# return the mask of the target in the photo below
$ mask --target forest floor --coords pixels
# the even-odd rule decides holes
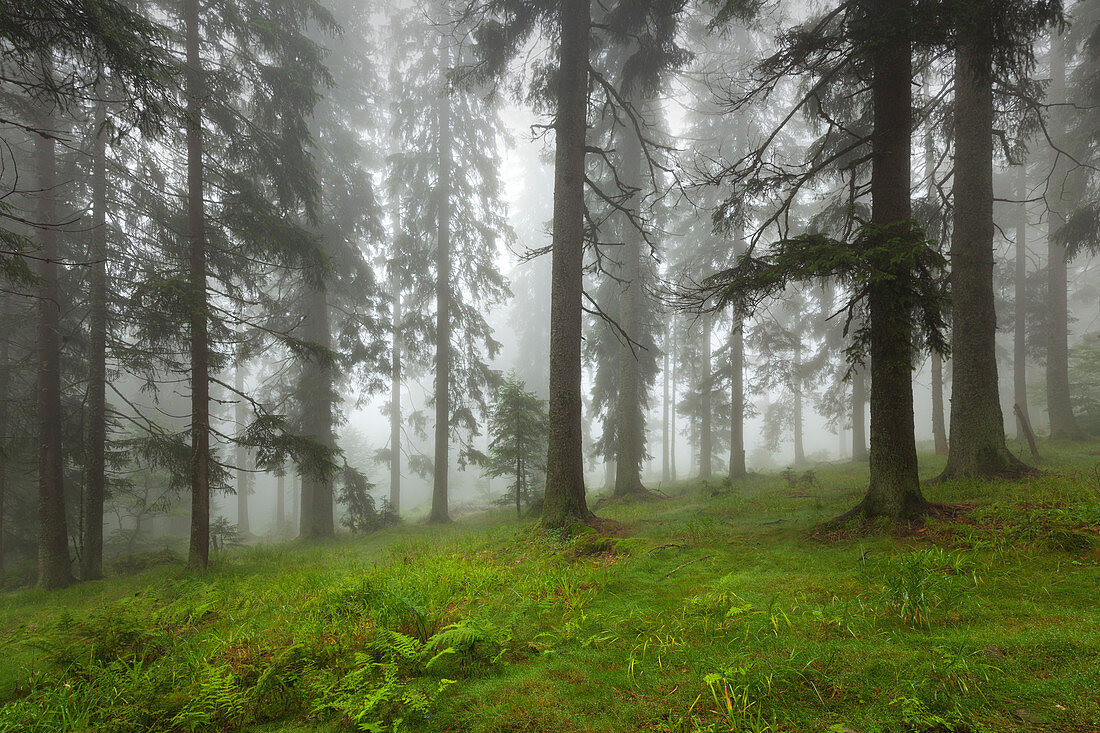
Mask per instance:
[[[881,527],[877,533],[819,528],[860,499],[866,466],[818,465],[812,474],[758,475],[739,483],[687,481],[659,487],[670,498],[602,506],[599,532],[579,529],[562,538],[502,511],[437,528],[416,524],[319,545],[293,542],[220,552],[207,574],[190,576],[177,561],[57,592],[23,591],[0,596],[0,731],[114,730],[379,731],[755,731],[875,733],[881,731],[1098,731],[1100,721],[1100,444],[1042,444],[1044,476],[1020,481],[946,483],[925,487],[929,499],[958,509],[919,526]],[[925,455],[921,475],[935,477],[943,460]]]

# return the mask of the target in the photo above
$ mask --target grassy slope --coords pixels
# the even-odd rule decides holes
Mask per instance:
[[[275,545],[231,552],[200,578],[168,566],[54,593],[30,591],[0,596],[0,730],[340,730],[377,722],[411,731],[895,731],[937,729],[1008,731],[1093,731],[1100,728],[1100,620],[1096,534],[1100,519],[1100,458],[1093,446],[1043,446],[1051,476],[1022,482],[949,484],[927,489],[930,500],[972,504],[965,517],[887,536],[811,535],[814,526],[856,503],[866,470],[844,465],[817,469],[817,486],[790,488],[781,477],[756,477],[732,488],[688,482],[664,488],[672,499],[603,508],[599,514],[625,524],[611,538],[582,533],[565,540],[547,537],[531,524],[516,526],[506,514],[471,519],[445,529],[414,526],[323,546]],[[928,477],[940,467],[931,457],[921,464]]]

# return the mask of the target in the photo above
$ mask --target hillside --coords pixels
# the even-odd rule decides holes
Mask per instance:
[[[949,506],[924,526],[883,528],[877,533],[820,525],[856,503],[867,468],[826,465],[804,474],[757,476],[742,484],[688,481],[660,487],[666,499],[600,507],[597,531],[578,526],[568,537],[547,536],[533,521],[517,524],[508,511],[466,520],[444,529],[415,525],[319,545],[292,543],[238,549],[219,554],[205,575],[189,576],[176,561],[56,592],[20,591],[0,596],[0,730],[497,731],[993,731],[1095,731],[1100,725],[1100,637],[1098,528],[1100,524],[1100,449],[1046,444],[1042,452],[1056,472],[1029,481],[930,485],[928,497]],[[942,464],[935,457],[922,458],[922,475],[933,477]]]

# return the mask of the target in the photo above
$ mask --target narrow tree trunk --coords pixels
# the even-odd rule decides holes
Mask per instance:
[[[867,494],[855,511],[867,517],[909,518],[923,513],[928,506],[919,489],[911,376],[912,364],[910,315],[896,292],[911,276],[907,271],[898,271],[893,282],[873,284],[869,293],[871,372],[871,401],[870,480]],[[888,42],[878,39],[872,58],[873,79],[874,133],[872,144],[872,221],[884,237],[908,235],[911,216],[910,184],[912,65],[908,28],[909,3],[904,0],[875,0],[877,21],[899,30]]]
[[[677,374],[676,357],[677,334],[676,329],[676,319],[673,315],[670,336],[670,356],[669,360],[671,372],[670,377],[669,428],[669,459],[670,477],[673,481],[677,480],[676,457],[677,428],[676,407],[676,378]]]
[[[798,336],[795,350],[793,367],[794,375],[794,410],[793,423],[794,445],[794,465],[804,465],[806,461],[804,445],[804,414],[803,391],[802,387],[803,383],[802,345],[800,336]]]
[[[953,227],[951,253],[953,379],[952,383],[951,438],[944,478],[1022,473],[1027,468],[1007,450],[1005,441],[1003,419],[999,397],[995,346],[996,324],[993,284],[993,240],[994,236],[992,166],[993,147],[992,41],[988,23],[979,22],[956,50],[956,83],[954,193]],[[988,2],[982,2],[981,17],[989,17]]]
[[[852,378],[852,461],[856,463],[866,462],[869,458],[866,433],[866,402],[867,398],[866,379],[866,372],[864,367],[853,369]]]
[[[238,530],[242,537],[250,534],[248,507],[248,495],[251,482],[248,470],[249,457],[247,449],[243,445],[237,444],[235,454],[235,459],[237,466],[236,475]],[[235,388],[238,393],[234,409],[237,434],[238,439],[243,436],[247,419],[247,410],[244,399],[241,395],[244,393],[244,376],[245,370],[242,361],[239,357],[235,366]]]
[[[277,532],[281,533],[286,524],[285,501],[285,474],[280,472],[277,476],[276,487],[276,526]]]
[[[187,155],[189,268],[191,295],[190,332],[191,384],[191,482],[192,506],[188,565],[194,569],[206,569],[209,559],[210,490],[210,445],[208,310],[206,279],[206,254],[203,188],[202,100],[204,93],[200,54],[200,0],[183,0],[183,18],[186,34],[186,101],[185,120]]]
[[[743,321],[739,314],[734,311],[729,341],[731,380],[731,423],[729,477],[732,481],[746,476],[747,472],[744,442],[744,352]]]
[[[301,389],[304,428],[305,434],[327,449],[334,449],[333,414],[335,396],[331,363],[326,360],[312,360],[304,364]],[[332,476],[307,469],[302,477],[301,520],[301,535],[312,538],[327,538],[335,535],[333,485]],[[309,286],[306,295],[306,316],[304,325],[307,340],[327,350],[332,348],[326,288],[322,285]]]
[[[436,415],[435,436],[433,496],[429,521],[435,523],[450,522],[448,507],[448,481],[450,426],[450,372],[451,364],[450,347],[451,325],[450,321],[451,289],[451,185],[452,165],[450,107],[449,54],[445,49],[441,54],[441,77],[445,86],[440,97],[438,115],[438,143],[439,171],[436,195],[438,208],[436,265],[437,270],[436,303],[435,411]]]
[[[301,503],[301,474],[293,476],[290,482],[291,500],[291,519],[290,523],[291,527],[300,527]]]
[[[711,349],[712,326],[710,314],[704,314],[700,320],[702,325],[703,332],[701,338],[701,382],[699,456],[699,477],[704,479],[712,476],[713,437],[712,416],[713,376],[712,368]]]
[[[1073,196],[1072,186],[1066,186],[1067,178],[1071,178],[1070,162],[1060,159],[1052,175],[1048,222],[1048,320],[1047,325],[1046,388],[1051,437],[1058,439],[1081,440],[1083,435],[1076,422],[1072,409],[1068,371],[1068,272],[1066,251],[1055,235],[1065,224],[1067,211],[1071,208]],[[1066,62],[1063,38],[1056,31],[1051,38],[1051,85],[1048,98],[1055,104],[1064,103],[1066,98]],[[1065,113],[1056,108],[1051,114],[1050,133],[1055,144],[1065,144]]]
[[[671,342],[670,330],[666,326],[665,339],[665,345],[663,357],[662,379],[663,383],[662,408],[662,482],[667,483],[671,480],[670,459],[670,447],[669,443],[670,433],[670,393],[669,389],[670,383],[670,358],[669,353]]]
[[[1026,342],[1027,295],[1026,290],[1027,264],[1027,244],[1026,239],[1027,221],[1027,169],[1025,163],[1018,166],[1017,191],[1018,204],[1016,214],[1015,251],[1015,293],[1014,348],[1013,369],[1014,401],[1017,408],[1017,440],[1024,440],[1026,431],[1024,425],[1030,423],[1027,396],[1026,361],[1027,357]]]
[[[932,428],[935,454],[940,455],[947,455],[949,451],[944,404],[944,391],[943,360],[941,354],[933,353],[932,360],[931,389],[932,393]]]
[[[88,427],[85,466],[86,484],[83,502],[81,577],[85,580],[102,578],[104,497],[106,493],[106,374],[107,296],[106,265],[107,251],[106,210],[107,202],[106,179],[106,105],[102,100],[97,102],[95,113],[95,137],[92,154],[92,243],[89,291],[88,388]]]
[[[38,178],[37,217],[41,225],[38,231],[39,250],[36,271],[38,278],[36,343],[39,482],[39,523],[38,586],[48,589],[65,587],[73,581],[69,553],[63,476],[60,341],[60,298],[58,274],[59,249],[56,207],[56,152],[54,138],[41,134],[35,141],[35,160]],[[42,127],[50,130],[50,117],[46,114]],[[52,75],[52,69],[46,67],[43,73]]]
[[[644,450],[645,415],[643,408],[646,398],[643,392],[639,355],[626,339],[640,340],[642,321],[640,313],[644,296],[642,276],[643,238],[637,227],[623,215],[622,276],[625,286],[620,299],[620,325],[627,334],[619,348],[619,388],[617,396],[616,467],[614,495],[619,496],[646,492],[641,480],[641,472]],[[625,129],[620,176],[626,186],[641,189],[642,143],[632,129]],[[636,192],[622,205],[628,209],[633,208],[640,221],[640,208],[641,196]]]
[[[394,266],[391,275],[391,289],[393,301],[393,320],[390,398],[390,446],[391,450],[389,503],[391,511],[396,515],[400,515],[401,495],[401,422],[402,418],[401,399],[402,373],[402,342],[401,335],[402,319],[400,283],[398,270]]]
[[[556,130],[556,144],[551,305],[549,425],[544,522],[547,527],[564,527],[592,516],[586,504],[583,470],[581,412],[581,366],[585,148],[586,144],[591,0],[562,0],[560,11],[560,38]]]

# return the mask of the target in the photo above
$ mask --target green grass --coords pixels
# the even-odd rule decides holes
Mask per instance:
[[[964,482],[928,486],[928,499],[967,507],[958,517],[931,520],[924,527],[882,527],[880,532],[818,530],[819,524],[856,504],[866,480],[866,467],[841,465],[816,468],[816,485],[791,488],[780,476],[756,476],[738,484],[686,482],[661,487],[669,499],[604,506],[599,514],[621,523],[611,537],[578,529],[569,537],[549,536],[532,523],[516,524],[505,510],[443,528],[415,525],[322,545],[292,543],[240,549],[219,555],[209,573],[193,577],[175,563],[58,592],[22,591],[0,595],[0,730],[497,731],[1094,731],[1100,727],[1100,615],[1099,610],[1100,445],[1043,444],[1045,476],[1017,482]],[[921,474],[932,478],[943,462],[927,456]]]

